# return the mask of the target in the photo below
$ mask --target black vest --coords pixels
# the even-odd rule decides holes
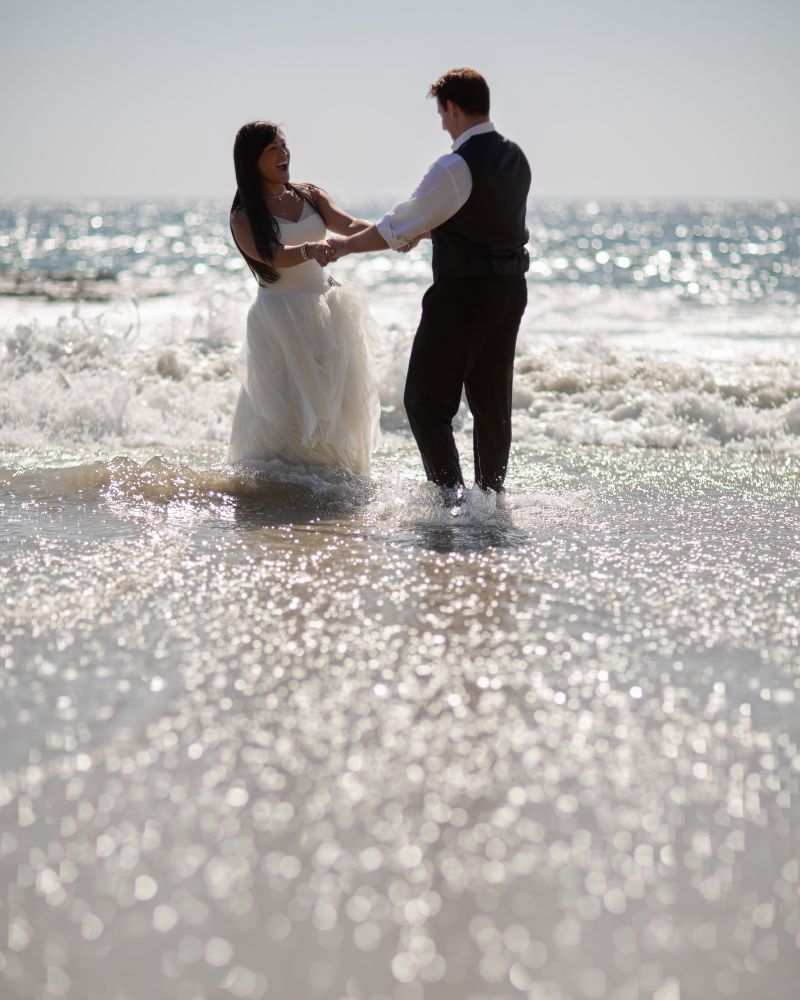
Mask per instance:
[[[433,275],[435,280],[444,277],[458,277],[521,276],[528,270],[529,257],[526,245],[529,235],[526,225],[526,203],[531,181],[530,167],[522,150],[514,143],[494,131],[470,137],[456,152],[467,162],[472,178],[472,189],[468,199],[458,212],[431,232],[433,248]]]

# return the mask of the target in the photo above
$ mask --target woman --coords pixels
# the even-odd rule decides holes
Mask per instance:
[[[227,461],[282,459],[291,462],[340,466],[360,475],[368,474],[371,456],[378,434],[380,407],[371,361],[372,320],[358,293],[329,282],[323,270],[329,256],[324,241],[327,228],[338,234],[355,234],[370,225],[341,211],[324,191],[309,184],[290,184],[289,175],[290,154],[282,130],[275,124],[259,121],[245,124],[236,135],[234,154],[237,190],[229,217],[234,241],[260,285],[247,320],[247,370],[234,415]]]

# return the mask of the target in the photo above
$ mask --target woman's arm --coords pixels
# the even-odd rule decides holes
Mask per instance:
[[[306,249],[306,257],[301,246],[284,246],[277,248],[271,260],[265,260],[257,248],[249,219],[244,211],[238,210],[231,213],[231,226],[236,242],[245,254],[255,260],[275,267],[286,268],[296,266],[313,257],[322,266],[328,263],[328,257],[323,249],[317,244],[302,244]]]
[[[314,188],[317,195],[317,208],[328,230],[341,235],[350,236],[369,228],[370,223],[364,220],[353,217],[335,204],[327,192],[318,188]]]

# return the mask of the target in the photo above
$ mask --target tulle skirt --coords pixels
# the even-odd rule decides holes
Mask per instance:
[[[369,474],[371,456],[379,434],[380,406],[372,359],[375,327],[360,290],[335,285],[321,294],[314,292],[279,293],[261,288],[248,314],[245,369],[242,373],[243,386],[236,406],[228,454],[229,463],[278,458],[288,462],[343,467],[358,475]]]

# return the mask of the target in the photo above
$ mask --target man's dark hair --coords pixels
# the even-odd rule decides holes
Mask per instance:
[[[468,67],[453,69],[445,73],[429,88],[428,97],[435,97],[440,105],[444,106],[447,101],[452,101],[468,114],[489,115],[490,95],[488,84],[482,75]]]

